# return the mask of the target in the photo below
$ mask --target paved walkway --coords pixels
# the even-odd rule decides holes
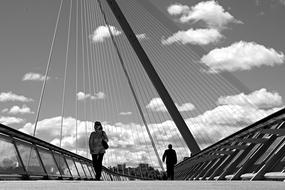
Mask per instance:
[[[0,181],[0,189],[3,190],[65,190],[63,189],[72,190],[112,190],[285,190],[285,182],[269,181],[256,181],[252,182],[248,181],[127,181],[123,182],[93,181]]]

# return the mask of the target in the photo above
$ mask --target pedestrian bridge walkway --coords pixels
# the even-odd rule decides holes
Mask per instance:
[[[61,1],[59,7],[44,78],[38,103],[38,107],[34,124],[28,123],[11,128],[1,121],[0,128],[0,180],[11,180],[0,182],[0,189],[147,189],[252,189],[285,189],[285,144],[285,108],[267,116],[270,97],[257,103],[248,98],[236,101],[236,97],[252,97],[252,92],[230,73],[213,74],[208,66],[198,64],[207,52],[199,46],[164,46],[152,39],[163,39],[166,35],[181,30],[153,5],[150,0],[124,1],[107,0],[103,1]],[[110,148],[105,155],[106,163],[102,173],[103,182],[94,181],[96,173],[90,160],[88,139],[95,120],[106,121],[104,129],[110,139]],[[149,163],[164,171],[161,155],[166,144],[173,144],[178,154],[180,162],[175,166],[175,179],[181,181],[151,181],[164,177],[160,171],[150,173],[147,167]],[[94,40],[90,43],[89,39],[98,24],[98,29],[105,28],[109,42],[104,43]],[[149,28],[160,34],[154,38],[147,38],[150,43],[141,42],[139,31],[144,31]],[[51,88],[46,88],[48,79],[57,76],[63,80],[62,92],[57,84]],[[60,30],[67,38],[65,43],[56,43],[56,36],[62,36]],[[121,28],[117,36],[112,32],[114,25]],[[14,101],[15,98],[7,98],[11,93],[5,93],[4,101]],[[125,173],[125,166],[141,165],[146,167],[129,168]],[[228,103],[227,97],[233,98],[235,103]],[[260,120],[259,111],[264,112],[264,118]],[[0,112],[8,115],[8,107]],[[258,111],[255,104],[265,108]],[[150,24],[150,27],[143,26],[145,21]],[[34,100],[24,97],[28,103]],[[62,29],[58,28],[59,23],[63,23]],[[140,19],[144,16],[146,20],[142,23]],[[105,97],[105,91],[108,99],[101,102]],[[65,61],[61,57],[65,51]],[[24,181],[11,181],[19,178]],[[258,180],[279,180],[277,181],[262,181]],[[118,38],[119,33],[125,34]],[[3,119],[10,120],[9,116]],[[134,23],[129,24],[128,19]],[[53,62],[54,57],[59,57]],[[18,101],[22,101],[21,95]],[[61,115],[57,115],[60,109]],[[68,66],[69,61],[72,65]]]
[[[89,189],[98,190],[123,190],[136,190],[140,189],[149,190],[185,190],[183,189],[203,190],[207,189],[208,190],[249,190],[285,190],[285,183],[278,181],[226,181],[112,181],[114,182],[106,181],[41,181],[4,181],[0,183],[0,189],[6,190],[19,190],[17,189],[26,190],[30,190],[39,189],[44,190],[51,189],[55,190],[59,189],[61,190],[65,189],[74,190],[91,190]]]

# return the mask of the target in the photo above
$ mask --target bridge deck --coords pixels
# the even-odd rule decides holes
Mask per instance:
[[[58,189],[60,190],[64,189],[73,190],[81,189],[86,190],[109,190],[133,190],[137,189],[150,190],[169,190],[182,190],[183,189],[208,190],[266,190],[270,189],[275,190],[285,190],[285,183],[277,181],[111,181],[72,181],[0,181],[0,189],[15,190],[13,189],[30,190],[38,189],[45,190],[50,189],[54,190]]]

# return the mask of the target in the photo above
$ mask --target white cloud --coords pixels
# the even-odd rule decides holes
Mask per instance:
[[[66,136],[62,138],[61,147],[66,148],[64,149],[74,150],[76,142],[76,137],[72,136]],[[56,146],[60,146],[60,139],[58,138],[53,139],[50,143],[56,145]],[[86,156],[86,152],[85,150],[83,154],[82,152],[82,156]],[[79,150],[82,150],[82,147],[80,147]]]
[[[25,122],[23,121],[25,120],[20,118],[14,117],[2,117],[4,116],[0,117],[0,123],[5,124],[3,125],[17,124]]]
[[[82,92],[78,92],[77,95],[77,99],[79,100],[83,100],[88,98],[91,96],[89,94],[85,95],[86,94]]]
[[[264,88],[247,95],[240,95],[242,94],[218,98],[218,106],[195,117],[185,119],[186,123],[202,149],[243,128],[279,110],[281,106],[279,94],[267,92]],[[119,163],[126,163],[129,165],[136,165],[143,162],[156,162],[154,166],[158,167],[153,149],[146,149],[145,146],[152,147],[144,126],[139,124],[131,123],[126,124],[122,123],[117,123],[111,124],[107,122],[102,122],[104,130],[108,134],[110,149],[106,152],[106,157],[115,157],[116,160],[108,159],[107,165],[116,165]],[[151,134],[156,137],[155,141],[160,155],[162,154],[165,148],[165,142],[173,144],[180,161],[188,153],[183,146],[179,143],[182,138],[178,136],[179,132],[173,121],[168,120],[160,123],[148,123]],[[54,117],[39,121],[36,134],[37,137],[59,146],[59,141],[61,121],[61,117]],[[69,117],[63,119],[63,132],[62,147],[71,151],[75,152],[76,134],[75,125],[76,119]],[[86,147],[90,132],[93,131],[93,122],[77,121],[78,125],[78,134],[77,138],[78,146],[78,153],[83,156],[86,156]],[[153,98],[149,105],[157,110],[164,110],[160,98]],[[32,134],[34,125],[29,123],[19,130],[27,133]],[[243,98],[254,99],[259,99],[252,102],[257,106],[248,106]],[[180,107],[192,107],[189,105],[185,104]],[[268,104],[264,105],[266,96]],[[87,135],[85,130],[87,126]]]
[[[270,109],[276,107],[281,107],[283,104],[282,97],[276,92],[268,92],[267,89],[263,88],[259,90],[257,90],[247,95],[243,93],[237,95],[231,96],[220,97],[218,100],[218,104],[221,105],[239,105],[244,107],[245,106],[253,106],[260,109]]]
[[[195,138],[202,148],[204,148],[216,142],[245,127],[250,125],[259,120],[279,110],[283,107],[282,97],[276,92],[269,92],[265,89],[259,89],[247,95],[243,94],[243,93],[235,95],[222,97],[218,98],[218,106],[195,117],[185,119],[185,121]],[[176,128],[171,128],[171,126],[176,126],[172,121],[166,121],[159,124],[149,124],[150,129],[156,129],[163,126],[166,130],[169,126],[172,131],[167,130],[167,134],[163,134],[158,130],[153,132],[156,137],[165,142],[173,141],[177,143],[178,139],[174,140],[177,133]],[[148,109],[163,111],[165,110],[163,103],[159,98],[154,98],[148,105]]]
[[[86,94],[83,92],[78,92],[77,94],[77,98],[79,101],[90,98],[92,100],[103,99],[105,98],[105,94],[102,92],[95,93],[95,95],[87,94]]]
[[[141,34],[137,34],[136,36],[138,39],[139,40],[149,39],[146,35],[145,33]]]
[[[98,92],[97,94],[96,92],[94,96],[91,95],[91,99],[93,100],[100,99],[104,99],[105,98],[105,94],[102,92]]]
[[[106,25],[104,26],[100,26],[96,28],[96,29],[91,36],[92,41],[95,42],[102,42],[106,39],[111,37],[111,36],[109,32],[108,26]],[[116,28],[117,27],[111,26],[110,25],[110,29],[113,35],[113,36],[117,36],[123,33]]]
[[[160,112],[167,112],[167,109],[164,104],[161,98],[153,98],[146,107],[147,108],[153,111]],[[193,104],[189,103],[182,104],[181,107],[179,104],[175,103],[176,106],[178,110],[182,112],[187,111],[191,111],[195,109],[195,106]]]
[[[259,120],[279,110],[284,106],[281,98],[278,93],[273,93],[269,92],[265,89],[260,89],[249,94],[245,96],[243,93],[231,96],[223,97],[218,98],[218,106],[195,117],[185,119],[185,121],[195,138],[202,148],[204,148],[220,140],[245,127],[250,125]]]
[[[195,117],[184,119],[202,149],[241,129],[279,110],[282,105],[282,99],[278,93],[269,92],[265,89],[261,89],[246,95],[240,94],[229,96],[221,97],[217,100],[218,106]],[[116,165],[119,163],[126,163],[134,166],[145,161],[149,163],[154,161],[155,166],[158,167],[153,149],[146,149],[146,146],[151,147],[151,144],[144,126],[139,124],[131,123],[117,123],[111,124],[107,122],[102,122],[104,130],[108,134],[110,147],[105,156],[109,158],[114,157],[117,159],[105,159],[106,165]],[[160,156],[165,148],[165,142],[173,144],[180,160],[189,154],[180,143],[181,137],[178,136],[179,132],[173,121],[169,120],[159,123],[148,123],[151,134],[156,137],[155,141]],[[37,127],[36,137],[40,138],[58,146],[59,142],[61,122],[61,116],[49,118],[39,121]],[[75,152],[76,136],[76,120],[70,116],[63,119],[63,131],[62,148]],[[78,120],[78,133],[77,137],[78,153],[83,156],[86,156],[86,148],[90,132],[94,130],[93,127],[94,123],[89,121],[86,122]],[[148,108],[153,110],[164,111],[165,107],[160,98],[153,98],[148,105]],[[28,123],[18,130],[32,135],[34,128],[34,124]],[[177,107],[181,110],[191,110],[195,108],[192,104],[187,103]],[[253,103],[247,103],[246,98]],[[86,133],[86,126],[87,128],[87,136]],[[251,106],[253,104],[256,106]]]
[[[93,42],[102,42],[106,39],[111,37],[111,36],[108,29],[107,25],[103,26],[100,26],[95,30],[91,36],[90,36]],[[122,32],[115,27],[114,26],[110,26],[110,29],[113,35],[114,36],[118,36],[122,34]],[[148,39],[148,38],[145,33],[141,33],[143,34],[138,34],[135,36],[139,39],[137,40],[143,40]]]
[[[221,34],[221,30],[225,29],[229,23],[243,23],[237,20],[229,13],[224,10],[224,8],[215,1],[207,1],[205,2],[200,2],[194,6],[190,7],[186,5],[178,4],[177,3],[169,6],[167,10],[170,15],[175,15],[180,16],[179,20],[183,23],[191,22],[194,23],[202,21],[206,24],[207,28],[195,29],[191,28],[187,30],[179,31],[175,33],[171,36],[166,39],[162,39],[162,44],[167,45],[177,42],[184,44],[190,43],[191,44],[203,45],[207,45],[211,43],[216,43],[225,37]]]
[[[214,125],[217,126],[222,127],[224,126],[241,128],[251,124],[275,112],[281,108],[274,108],[267,110],[259,109],[254,107],[235,105],[222,105],[210,110],[205,112],[201,115],[195,118],[196,124],[198,120],[200,124]]]
[[[28,80],[35,81],[44,81],[45,78],[46,77],[41,74],[37,73],[27,73],[23,76],[22,81],[30,81]],[[51,78],[49,77],[47,77],[47,80]]]
[[[186,104],[182,104],[180,107],[177,103],[176,105],[178,110],[181,112],[194,110],[195,108],[195,106],[193,104],[189,103],[184,103]]]
[[[45,119],[42,120],[37,123],[37,127],[36,136],[49,142],[55,138],[59,138],[60,134],[61,122],[62,117],[58,115],[58,117],[49,118]],[[75,135],[75,129],[76,121],[74,118],[68,117],[63,119],[63,136],[71,136]],[[28,134],[33,134],[34,128],[34,124],[30,123],[27,123],[21,128],[19,130]],[[80,135],[84,135],[85,133],[85,122],[79,121],[77,121],[78,125],[78,134]],[[90,123],[89,121],[88,125],[92,125],[91,121]],[[89,128],[89,132],[91,130],[90,126]]]
[[[18,106],[13,106],[10,110],[8,109],[7,108],[2,110],[2,113],[7,113],[5,112],[12,114],[32,114],[35,112],[32,112],[30,108],[28,106],[24,105],[23,104],[22,108]]]
[[[153,98],[150,102],[146,107],[147,108],[157,112],[161,111],[162,112],[166,112],[167,110],[161,98]]]
[[[25,97],[25,96],[14,94],[14,93],[10,91],[11,92],[2,92],[0,95],[0,102],[15,101],[25,102],[29,102],[33,101],[33,99]]]
[[[231,23],[241,23],[243,22],[237,20],[229,13],[225,11],[223,7],[213,0],[214,1],[209,1],[201,2],[195,5],[196,6],[188,7],[187,5],[177,4],[171,5],[168,9],[169,14],[174,15],[181,15],[180,19],[179,17],[180,22],[184,23],[189,22],[196,22],[201,21],[205,22],[207,26],[211,28],[222,29],[228,24]]]
[[[109,148],[106,154],[106,157],[110,157],[115,155],[116,159],[111,161],[107,164],[113,165],[117,165],[119,163],[126,163],[136,165],[143,162],[145,160],[149,150],[145,150],[146,143],[145,145],[140,139],[142,135],[147,135],[145,131],[138,137],[138,134],[134,135],[134,129],[144,127],[137,124],[132,123],[126,124],[121,123],[109,124],[105,122],[102,122],[104,131],[108,134],[110,149]],[[57,117],[49,118],[39,121],[37,125],[36,137],[40,138],[55,145],[59,146],[60,138],[61,117],[59,116]],[[69,117],[63,119],[63,129],[62,148],[75,152],[76,146],[76,119]],[[78,128],[77,140],[78,148],[78,153],[83,156],[86,156],[86,146],[88,146],[88,139],[90,134],[94,129],[93,127],[94,123],[87,121],[88,122],[77,120]],[[19,130],[28,134],[32,134],[34,129],[34,124],[28,123]],[[150,145],[149,139],[146,141]],[[87,137],[86,134],[86,126],[87,128]]]
[[[188,14],[190,11],[190,7],[186,5],[178,4],[174,4],[170,6],[167,9],[168,13],[171,15],[175,15]]]
[[[120,115],[131,115],[133,113],[131,112],[120,112]]]
[[[247,42],[242,41],[234,43],[230,46],[222,48],[217,48],[211,51],[206,55],[201,58],[201,62],[205,64],[210,68],[210,72],[230,71],[245,70],[249,70],[254,67],[259,67],[263,65],[272,66],[284,63],[285,60],[284,55],[282,52],[279,53],[272,48],[266,48],[265,46],[252,42]]]
[[[204,148],[222,139],[243,128],[248,126],[261,119],[281,109],[282,108],[273,108],[268,110],[258,109],[253,107],[249,107],[245,106],[245,107],[237,105],[222,105],[215,108],[211,110],[207,111],[200,115],[194,118],[189,118],[185,120],[195,138],[202,148]]]
[[[211,43],[215,43],[219,41],[223,38],[223,36],[218,30],[214,29],[192,29],[192,28],[185,31],[179,31],[166,39],[162,39],[162,44],[165,45],[169,45],[176,42],[184,44],[188,44],[189,43],[191,44],[206,45]]]

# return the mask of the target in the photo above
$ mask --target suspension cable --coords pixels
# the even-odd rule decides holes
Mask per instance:
[[[89,105],[90,111],[91,116],[89,118],[90,120],[93,113],[92,102],[92,98],[91,98],[93,94],[92,95],[91,86],[90,70],[89,66],[90,62],[89,55],[88,34],[88,30],[89,28],[87,22],[87,12],[86,1],[84,1],[83,6],[84,4],[84,9],[85,15],[84,13],[85,35],[86,35],[85,38],[86,53],[87,61],[86,60],[87,66],[87,72],[88,84],[90,96],[89,102],[91,103]],[[86,123],[86,140],[89,138],[88,137],[88,116],[86,115],[87,120]],[[88,142],[86,141],[86,146],[87,158],[88,158],[89,147],[88,146]],[[85,107],[85,108],[87,112],[87,107]]]
[[[52,54],[53,54],[53,50],[54,42],[56,37],[58,25],[61,12],[62,8],[63,0],[61,0],[60,6],[59,9],[55,26],[54,31],[54,32],[50,49],[48,61],[45,74],[44,81],[42,87],[40,98],[38,106],[37,113],[35,121],[34,132],[33,130],[33,135],[34,137],[36,133],[37,125],[38,121],[41,107],[42,103],[42,100],[44,95],[46,84],[47,79],[50,66]]]
[[[66,48],[65,63],[64,77],[64,81],[62,95],[62,100],[61,119],[60,137],[60,148],[62,144],[63,127],[64,113],[65,97],[66,86],[67,74],[68,61],[69,51],[70,35],[71,25],[72,9],[73,4],[72,3],[73,1],[71,0],[70,3],[69,19],[68,26],[67,44]]]
[[[84,102],[84,116],[85,132],[86,138],[85,142],[86,148],[86,157],[88,157],[88,153],[87,144],[88,144],[87,139],[88,138],[87,135],[87,121],[86,104],[86,96],[87,98],[85,79],[85,58],[84,60],[85,55],[84,38],[84,27],[83,16],[83,12],[84,10],[82,1],[80,1],[81,7],[81,36],[82,52],[82,61],[83,77],[83,87],[84,95],[85,95],[83,100]]]
[[[75,70],[76,74],[76,84],[75,101],[76,101],[75,104],[76,117],[75,122],[76,126],[75,143],[76,153],[77,155],[78,149],[78,142],[77,138],[78,134],[78,100],[77,96],[78,90],[78,21],[79,23],[78,7],[79,5],[78,0],[76,0],[76,35],[75,46],[75,50],[76,68]]]
[[[106,24],[108,28],[112,41],[115,48],[121,64],[123,68],[125,74],[130,88],[131,90],[136,103],[136,104],[141,116],[147,131],[156,155],[160,166],[163,171],[164,171],[164,168],[161,160],[159,155],[158,154],[155,143],[154,142],[151,135],[150,131],[149,131],[147,123],[145,119],[141,108],[139,103],[135,92],[131,82],[130,78],[128,74],[122,58],[121,53],[120,53],[117,45],[114,39],[113,33],[112,32],[110,28],[110,26],[107,20],[107,18],[104,11],[102,7],[101,1],[99,0],[97,0],[98,3],[102,14],[104,18]]]

